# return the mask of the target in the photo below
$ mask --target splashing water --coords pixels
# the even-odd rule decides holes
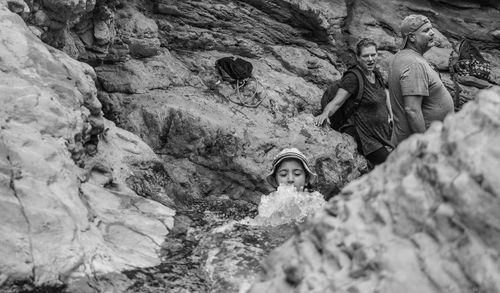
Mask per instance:
[[[242,293],[247,292],[251,285],[256,279],[260,269],[260,261],[273,249],[290,237],[296,232],[297,224],[303,222],[306,218],[322,208],[326,203],[322,194],[318,192],[299,192],[292,186],[279,186],[277,191],[262,197],[258,209],[258,215],[254,218],[247,217],[241,220],[228,221],[211,229],[200,242],[204,247],[199,249],[208,253],[203,267],[208,278],[213,285],[210,292],[215,293],[235,292]]]
[[[323,195],[318,192],[306,192],[298,191],[292,186],[279,185],[277,191],[262,197],[258,209],[258,215],[251,221],[247,224],[261,225],[264,226],[268,225],[273,226],[296,222],[301,222],[308,216],[321,209],[326,203],[323,197]]]

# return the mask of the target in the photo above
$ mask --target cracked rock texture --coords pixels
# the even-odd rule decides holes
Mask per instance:
[[[44,44],[30,32],[20,17],[0,6],[0,118],[0,254],[0,286],[2,292],[9,291],[10,286],[17,281],[29,280],[35,284],[48,284],[55,287],[68,283],[75,278],[91,278],[97,275],[135,267],[152,266],[159,263],[158,251],[165,236],[173,225],[174,210],[158,202],[139,196],[124,183],[129,178],[142,178],[140,164],[162,164],[149,146],[137,137],[104,119],[94,83],[96,76],[93,69]],[[167,195],[159,186],[155,196],[169,203]],[[92,139],[99,136],[99,144]]]
[[[444,123],[436,123],[424,134],[415,136],[402,143],[385,164],[378,167],[372,172],[344,188],[338,197],[331,200],[326,208],[309,221],[300,233],[275,250],[266,261],[260,280],[254,284],[250,292],[425,292],[500,292],[499,240],[500,178],[498,171],[500,167],[500,155],[497,147],[500,142],[500,87],[490,90],[482,91],[475,102],[467,104],[459,114],[447,118]]]
[[[498,38],[500,11],[494,1],[394,0],[381,2],[373,0],[333,1],[290,0],[278,1],[254,0],[225,1],[211,0],[204,1],[140,0],[63,2],[52,0],[28,2],[28,11],[18,12],[43,41],[94,67],[97,77],[98,97],[105,117],[144,140],[169,166],[169,177],[175,176],[178,196],[200,198],[224,194],[256,203],[261,195],[272,191],[263,181],[264,166],[281,148],[292,145],[301,148],[310,156],[320,177],[318,189],[328,197],[337,192],[348,182],[366,172],[366,161],[357,153],[350,138],[313,126],[311,117],[319,111],[319,99],[327,84],[339,78],[354,58],[350,50],[361,37],[372,37],[380,44],[381,70],[386,73],[388,59],[400,48],[399,24],[403,17],[411,13],[426,14],[434,24],[438,46],[427,53],[426,57],[439,68],[445,85],[454,94],[455,88],[448,73],[448,60],[452,45],[462,37],[469,37],[492,63],[492,79],[500,83],[500,55]],[[252,63],[254,78],[243,90],[239,99],[233,86],[221,80],[214,67],[216,59],[233,55],[243,57]],[[478,91],[475,87],[462,85],[459,101],[473,100]],[[54,16],[54,6],[69,11]],[[240,105],[259,105],[253,108]]]

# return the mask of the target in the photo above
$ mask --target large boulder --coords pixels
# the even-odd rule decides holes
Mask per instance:
[[[161,262],[157,252],[173,224],[174,208],[139,196],[125,182],[131,178],[143,178],[140,164],[163,164],[150,148],[136,136],[119,128],[103,118],[94,82],[96,77],[93,69],[44,44],[32,34],[19,16],[0,6],[0,85],[1,91],[0,128],[0,253],[2,260],[0,267],[0,292],[17,292],[19,283],[25,288],[41,285],[57,287],[81,278],[89,278],[134,267],[152,266]],[[158,188],[156,196],[168,204],[169,197],[165,189]]]
[[[136,9],[130,6],[126,6],[118,10],[116,22],[118,34],[118,38],[124,43],[128,45],[129,51],[131,56],[139,58],[153,56],[159,52],[160,46],[160,41],[158,38],[158,27],[155,21],[145,16]]]
[[[477,100],[466,105],[460,113],[447,117],[444,123],[434,123],[425,134],[415,135],[401,144],[385,163],[366,176],[348,185],[337,198],[331,199],[327,207],[308,222],[300,233],[275,250],[265,262],[261,279],[255,283],[249,292],[462,292],[498,292],[500,288],[500,267],[497,260],[499,256],[500,226],[500,190],[498,170],[500,166],[500,157],[497,148],[500,138],[498,130],[500,123],[500,88],[480,92]]]

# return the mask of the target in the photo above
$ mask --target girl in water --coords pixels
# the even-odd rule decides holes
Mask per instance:
[[[311,188],[317,177],[317,174],[312,171],[305,155],[296,148],[286,148],[277,154],[273,161],[271,172],[267,175],[266,180],[270,185],[277,189],[279,185],[283,185],[294,186],[297,191],[306,191]]]
[[[312,184],[316,181],[317,174],[313,172],[304,154],[295,148],[286,148],[277,154],[273,161],[271,170],[265,180],[277,190],[266,196],[262,196],[258,209],[258,215],[254,220],[262,225],[278,225],[287,224],[304,221],[307,216],[313,214],[324,206],[326,202],[322,194],[317,191],[311,191]]]

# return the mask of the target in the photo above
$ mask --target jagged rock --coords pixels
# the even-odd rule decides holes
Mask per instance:
[[[104,21],[96,21],[94,24],[94,35],[97,45],[101,46],[109,43],[112,39],[113,35],[111,30],[108,25],[109,24]]]
[[[489,19],[498,17],[498,4],[493,1],[462,1],[458,2],[437,0],[431,1],[387,1],[382,5],[377,1],[354,1],[348,5],[343,1],[305,1],[287,0],[285,5],[263,0],[254,0],[233,5],[209,1],[202,5],[195,1],[174,2],[166,0],[156,2],[152,12],[170,17],[156,17],[160,30],[159,34],[154,21],[138,11],[151,10],[152,6],[141,7],[141,3],[126,2],[120,3],[120,9],[114,11],[116,3],[74,2],[64,3],[54,0],[44,2],[42,8],[52,21],[53,36],[44,38],[59,48],[64,48],[69,39],[55,40],[66,35],[57,29],[78,29],[79,24],[95,16],[100,20],[116,18],[117,26],[124,25],[124,30],[117,28],[117,35],[123,34],[123,39],[119,37],[112,42],[124,42],[131,47],[129,53],[138,58],[156,55],[161,44],[181,48],[197,48],[216,49],[246,56],[257,56],[263,52],[259,50],[259,43],[269,44],[294,43],[301,45],[309,45],[304,39],[330,44],[339,49],[352,45],[362,37],[371,37],[377,40],[383,49],[387,49],[393,52],[399,47],[399,23],[404,16],[414,12],[428,15],[435,26],[439,47],[450,48],[450,43],[443,35],[459,38],[463,36],[472,36],[482,47],[494,48],[498,41],[495,36],[495,31],[499,29]],[[100,60],[121,60],[125,58],[112,58],[87,52],[77,57],[83,59],[88,58]],[[465,19],[462,15],[474,15],[474,20]],[[130,29],[133,23],[138,23],[135,31]],[[399,11],[388,15],[386,11]],[[89,46],[90,51],[96,49]],[[343,34],[347,30],[349,34]]]
[[[179,61],[172,58],[170,52],[165,52],[159,56],[153,57],[147,59],[141,60],[132,59],[118,65],[104,65],[100,66],[95,69],[102,87],[108,92],[131,93],[144,93],[158,89],[167,89],[173,85],[183,85],[189,82],[190,73]]]
[[[34,35],[39,38],[41,38],[41,37],[43,33],[43,31],[37,27],[33,26],[29,26],[29,28]]]
[[[160,41],[158,37],[158,27],[154,20],[146,17],[144,15],[128,6],[118,11],[117,16],[116,23],[119,33],[119,37],[124,43],[128,45],[130,53],[132,56],[140,58],[144,57],[148,57],[156,55],[160,52]]]
[[[482,54],[486,60],[490,61],[491,65],[491,69],[490,80],[494,82],[498,85],[500,85],[500,50],[496,49],[488,52],[482,52]]]
[[[481,8],[481,4],[477,3],[472,2],[474,1],[461,0],[457,1],[443,0],[439,0],[436,2],[439,2],[446,3],[446,4],[460,8],[467,9],[472,9],[470,8],[476,9]]]
[[[173,225],[174,210],[159,203],[139,196],[125,184],[128,178],[143,176],[134,173],[141,162],[162,163],[149,147],[136,136],[103,119],[94,82],[96,77],[93,69],[86,64],[78,62],[61,52],[44,44],[32,34],[21,18],[5,9],[5,2],[0,2],[0,78],[1,97],[0,120],[0,217],[2,224],[0,230],[0,292],[14,292],[42,286],[47,290],[60,288],[82,278],[91,280],[97,276],[139,266],[152,266],[160,263],[158,252],[164,237]],[[156,193],[156,197],[168,202],[168,193]]]
[[[500,157],[496,147],[500,141],[498,129],[500,125],[500,87],[490,90],[481,91],[475,101],[466,105],[460,113],[447,117],[444,123],[435,122],[425,134],[413,136],[401,144],[385,163],[366,176],[350,184],[342,190],[340,196],[331,200],[326,208],[307,223],[299,234],[274,251],[265,263],[261,279],[255,283],[249,292],[462,292],[495,292],[500,291],[498,257],[500,252],[498,248],[500,217],[497,211],[500,207],[500,188],[497,170],[500,166]]]
[[[491,36],[492,34],[495,38],[500,39],[500,30],[495,30],[491,32]]]
[[[344,1],[311,1],[287,0],[291,8],[291,11],[294,15],[293,20],[299,23],[302,22],[307,26],[316,25],[320,28],[316,33],[320,35],[325,34],[324,38],[329,40],[334,45],[343,45],[343,42],[340,38],[342,34],[341,30],[343,22],[347,16],[347,3]]]
[[[34,24],[41,27],[46,26],[49,24],[49,19],[46,13],[42,10],[39,10],[35,12],[34,17]]]
[[[24,1],[20,0],[7,0],[8,7],[11,12],[21,15],[23,13],[29,13],[30,11],[29,7],[28,6]]]
[[[431,7],[422,8],[418,6],[432,6],[428,1],[414,1],[406,3],[406,1],[385,1],[383,6],[378,1],[371,0],[364,2],[358,1],[354,2],[351,12],[352,20],[346,25],[351,34],[350,38],[353,39],[349,43],[352,45],[362,38],[368,37],[376,40],[381,48],[394,52],[398,50],[401,46],[402,41],[400,34],[399,26],[403,18],[407,15],[415,13],[420,13],[425,15],[429,15],[430,20],[434,23],[435,40],[438,44],[438,47],[449,48],[451,47],[450,43],[441,31],[441,27],[436,25],[435,20],[432,14],[425,12],[432,11]],[[389,11],[398,11],[398,13],[386,13]],[[447,12],[439,10],[441,14]]]
[[[48,1],[44,1],[42,5],[43,10],[49,15],[50,19],[62,23],[72,22],[74,21],[84,14],[91,12],[95,8],[96,2],[95,0],[84,1],[80,1],[72,0],[74,1],[58,0],[50,0]]]
[[[285,46],[270,46],[272,51],[282,63],[283,67],[288,70],[309,81],[319,84],[328,84],[340,78],[341,74],[335,66],[330,63],[330,60],[317,57],[308,50],[304,48],[297,48]]]

